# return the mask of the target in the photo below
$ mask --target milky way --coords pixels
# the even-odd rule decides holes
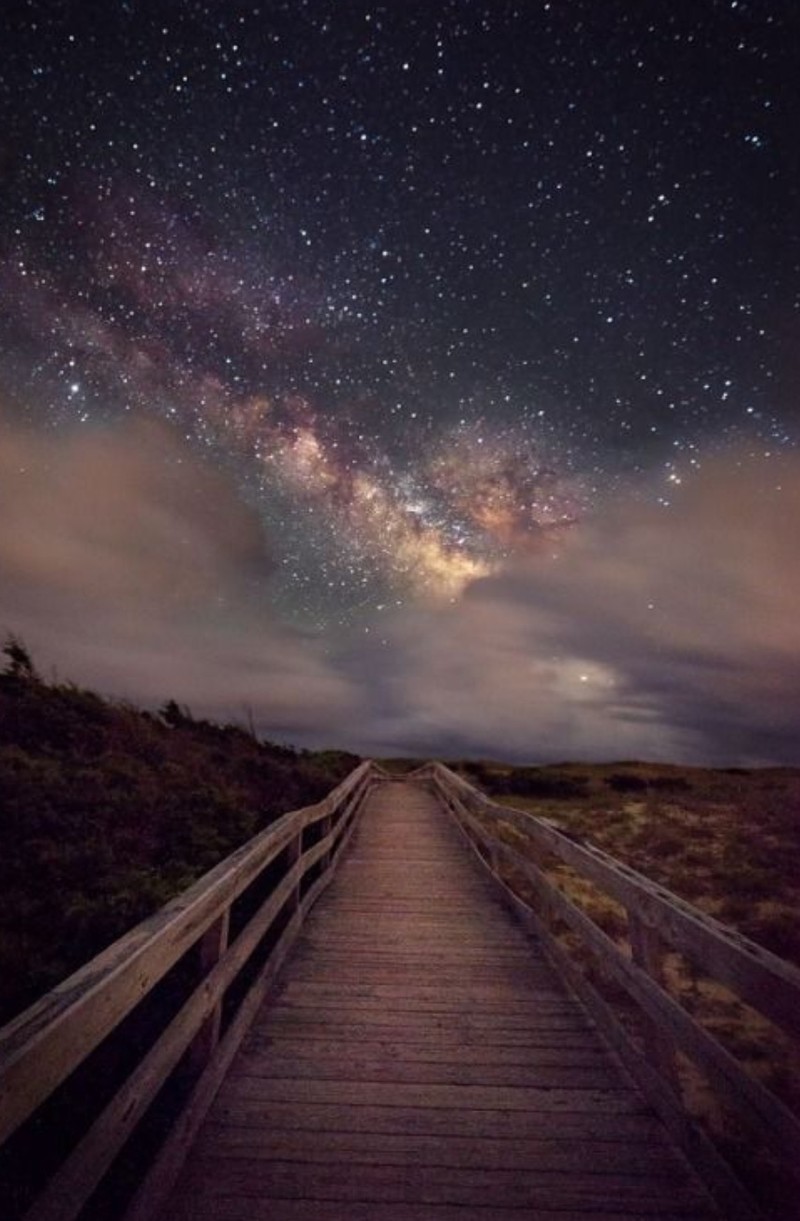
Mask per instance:
[[[288,279],[271,278],[212,238],[131,192],[93,209],[90,242],[82,234],[84,211],[64,213],[74,271],[49,271],[38,253],[17,245],[5,264],[2,283],[18,345],[32,354],[30,386],[51,395],[53,418],[63,424],[96,421],[100,412],[161,413],[188,438],[234,463],[268,520],[279,523],[278,535],[296,534],[298,518],[305,551],[315,554],[310,583],[307,560],[283,558],[290,607],[319,621],[345,620],[383,595],[399,605],[406,596],[453,597],[473,579],[490,574],[510,555],[553,544],[559,533],[575,522],[588,494],[543,419],[521,406],[516,421],[480,417],[436,424],[436,403],[431,401],[417,437],[385,441],[380,420],[365,420],[345,395],[335,411],[322,410],[317,389],[304,394],[287,387],[283,369],[298,358],[310,365],[328,362],[343,318],[308,287],[303,293]],[[422,411],[409,411],[412,435]]]
[[[128,422],[164,423],[189,456],[168,461],[210,463],[261,522],[269,571],[257,588],[263,613],[320,638],[335,656],[349,631],[362,639],[391,614],[456,607],[485,581],[559,561],[617,503],[669,514],[719,454],[764,461],[763,495],[775,490],[770,463],[795,450],[799,420],[800,206],[800,15],[786,0],[712,0],[692,6],[633,5],[624,0],[373,4],[307,0],[246,6],[218,2],[79,4],[30,0],[5,6],[0,93],[0,409],[8,426],[69,444],[79,435],[132,435]]]

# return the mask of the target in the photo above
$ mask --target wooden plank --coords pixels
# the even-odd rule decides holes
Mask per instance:
[[[447,1024],[456,1032],[471,1032],[494,1036],[516,1031],[531,1032],[536,1028],[558,1030],[589,1030],[586,1017],[579,1011],[551,1012],[524,1008],[516,1012],[500,1011],[491,1014],[480,1010],[468,1012],[458,1010],[398,1008],[391,1012],[382,1007],[348,1002],[344,997],[338,1004],[330,1003],[325,1006],[299,1006],[280,1003],[275,1005],[269,1020],[273,1027],[291,1028],[306,1021],[331,1027],[348,1025],[394,1026],[399,1020],[410,1029],[435,1029]]]
[[[582,1172],[600,1176],[618,1173],[636,1176],[673,1174],[682,1170],[680,1156],[661,1142],[598,1141],[577,1139],[463,1137],[448,1135],[405,1134],[343,1131],[317,1131],[313,1144],[313,1161],[358,1166],[363,1163],[385,1165],[429,1165],[509,1170]],[[212,1122],[205,1127],[202,1141],[197,1144],[197,1158],[237,1156],[270,1161],[277,1160],[307,1162],[310,1150],[306,1131],[267,1125],[246,1127]]]
[[[392,1042],[433,1046],[440,1037],[445,1037],[452,1046],[480,1048],[489,1042],[485,1028],[462,1024],[456,1029],[454,1023],[438,1020],[400,1024],[396,1017],[393,1025],[390,1021],[368,1023],[363,1020],[346,1026],[348,1042],[354,1046],[375,1042]],[[569,1024],[561,1023],[509,1029],[493,1026],[491,1032],[491,1047],[513,1049],[550,1047],[555,1048],[582,1049],[592,1045],[587,1040],[587,1026],[573,1022]],[[269,1011],[264,1017],[253,1037],[255,1041],[288,1038],[299,1040],[331,1038],[340,1027],[338,1023],[317,1020],[316,1016],[301,1020],[279,1020]]]
[[[360,971],[376,966],[386,968],[398,975],[408,971],[415,973],[427,968],[438,971],[449,968],[463,976],[464,971],[496,968],[500,972],[518,972],[523,979],[528,970],[536,974],[545,963],[539,946],[534,955],[529,955],[523,950],[506,950],[500,953],[490,952],[478,946],[471,948],[467,944],[449,948],[445,951],[413,946],[398,950],[388,950],[385,946],[365,944],[359,950],[348,941],[340,947],[328,946],[323,957],[314,955],[315,947],[304,930],[299,939],[294,961],[301,965],[306,961],[323,971],[349,967]],[[558,978],[550,975],[550,986],[568,994]]]
[[[369,1057],[359,1053],[358,1048],[343,1046],[338,1057],[313,1057],[284,1054],[280,1059],[275,1055],[250,1054],[242,1058],[241,1069],[251,1077],[300,1080],[306,1078],[322,1081],[352,1081],[378,1083],[439,1084],[577,1089],[630,1090],[616,1069],[607,1064],[586,1066],[561,1063],[552,1067],[540,1063],[507,1065],[477,1064],[453,1064],[442,1061],[414,1061],[409,1063],[387,1055]]]
[[[296,1100],[263,1099],[257,1090],[249,1096],[233,1088],[229,1079],[219,1095],[208,1120],[232,1127],[259,1126],[301,1130],[309,1133],[309,1149],[313,1149],[315,1133],[322,1131],[342,1131],[366,1133],[391,1133],[411,1135],[463,1136],[473,1139],[509,1139],[546,1138],[565,1141],[586,1140],[600,1144],[608,1142],[630,1145],[664,1141],[663,1127],[649,1110],[642,1113],[597,1113],[593,1111],[489,1111],[464,1107],[452,1110],[402,1105],[363,1105],[336,1101],[325,1103]]]
[[[432,988],[418,994],[411,983],[408,988],[399,987],[388,995],[381,996],[369,995],[369,989],[345,984],[339,993],[328,992],[319,996],[299,990],[275,1000],[273,1008],[275,1014],[295,1014],[302,1019],[306,1010],[311,1009],[320,1014],[344,1007],[372,1012],[378,1011],[388,1017],[393,1013],[446,1013],[460,1019],[483,1016],[487,1019],[496,1018],[498,1027],[504,1025],[502,1018],[507,1014],[530,1019],[532,1025],[551,1017],[567,1017],[587,1028],[586,1016],[576,1011],[575,1004],[557,993],[548,993],[535,1002],[528,1001],[523,993],[517,1002],[509,1002],[506,1008],[497,998],[494,1002],[479,1003],[462,994],[450,995],[446,989],[437,994]]]
[[[463,1011],[481,1011],[488,1014],[496,1010],[507,1013],[528,1015],[534,1017],[543,1011],[535,990],[523,985],[516,987],[512,985],[445,987],[349,983],[343,981],[340,987],[303,981],[303,983],[292,983],[279,990],[279,1003],[291,1007],[323,1007],[327,1005],[341,1004],[396,1009]],[[548,999],[566,1011],[569,1005],[557,991],[548,994]],[[570,1009],[574,1012],[574,1001]]]
[[[347,915],[355,913],[383,914],[386,910],[382,900],[377,899],[371,891],[366,891],[363,898],[356,898],[352,887],[348,886],[348,892],[332,897],[327,907],[329,919],[338,918],[339,914]],[[423,898],[412,898],[406,894],[396,900],[394,909],[400,914],[417,915],[429,914],[431,909],[431,897],[429,893]],[[475,915],[475,903],[465,902],[465,891],[460,891],[456,900],[448,904],[449,915],[467,919]]]
[[[455,919],[432,916],[428,918],[402,916],[394,919],[387,915],[377,916],[371,914],[367,916],[361,915],[336,918],[337,935],[352,933],[362,934],[365,930],[365,921],[369,920],[369,932],[372,937],[384,936],[424,938],[432,936],[450,939],[456,942],[462,941],[470,923],[468,918]],[[501,945],[507,943],[508,923],[498,919],[477,921],[473,915],[475,927],[480,929],[482,940],[489,940],[489,935]]]
[[[287,1057],[284,1066],[271,1061],[264,1072],[256,1065],[248,1066],[252,1075],[278,1079],[352,1081],[360,1083],[424,1085],[433,1084],[489,1087],[530,1088],[550,1090],[560,1089],[572,1091],[593,1090],[630,1092],[630,1086],[623,1082],[618,1072],[606,1066],[565,1064],[547,1065],[529,1062],[523,1065],[451,1064],[441,1061],[424,1061],[405,1063],[387,1060],[368,1060],[350,1059],[346,1064]]]
[[[367,1056],[372,1049],[377,1054],[409,1064],[422,1063],[463,1064],[482,1066],[504,1065],[511,1066],[576,1067],[589,1066],[593,1067],[610,1066],[616,1071],[616,1064],[605,1050],[593,1043],[589,1046],[571,1041],[565,1046],[557,1042],[555,1046],[504,1046],[489,1042],[458,1043],[447,1031],[432,1035],[421,1042],[389,1040],[382,1038],[374,1044],[347,1036],[337,1039],[329,1031],[329,1037],[318,1039],[287,1035],[265,1035],[258,1032],[248,1040],[247,1050],[242,1053],[241,1064],[247,1064],[247,1057],[268,1051],[280,1060],[287,1056],[340,1062],[345,1055],[349,1064],[353,1055],[361,1054]]]
[[[182,1207],[171,1216],[170,1221],[343,1221],[341,1203],[319,1199],[256,1199],[251,1196],[231,1197],[205,1201],[201,1198],[185,1199]],[[394,1202],[390,1205],[382,1204],[379,1216],[372,1201],[348,1201],[345,1221],[520,1221],[527,1215],[519,1210],[494,1207],[487,1214],[487,1209],[460,1205]],[[641,1221],[642,1213],[632,1213],[628,1207],[572,1210],[565,1210],[557,1205],[552,1209],[545,1204],[536,1209],[535,1221]],[[713,1215],[694,1206],[689,1209],[665,1211],[657,1213],[658,1221],[705,1221]]]
[[[351,960],[348,954],[329,960],[327,954],[318,971],[305,955],[297,960],[291,979],[295,985],[314,984],[322,988],[341,980],[344,986],[401,990],[416,985],[423,990],[450,989],[462,995],[466,994],[465,982],[478,993],[484,988],[514,990],[524,997],[538,996],[546,1004],[570,1004],[569,995],[551,975],[547,975],[544,963],[535,966],[528,980],[518,966],[487,961],[438,959],[418,964],[403,962],[396,964],[359,959]]]
[[[455,1172],[452,1167],[430,1166],[360,1165],[356,1175],[349,1166],[329,1163],[265,1162],[257,1158],[220,1158],[208,1155],[187,1180],[187,1190],[217,1199],[233,1195],[257,1198],[318,1198],[343,1202],[369,1200],[378,1205],[395,1202],[442,1203],[485,1208],[502,1207],[535,1210],[544,1206],[578,1210],[582,1207],[624,1206],[645,1216],[682,1208],[704,1209],[708,1203],[698,1188],[673,1176],[597,1175],[555,1171],[527,1173],[517,1170],[463,1168]]]
[[[326,986],[341,980],[345,986],[363,983],[369,986],[403,988],[403,981],[417,981],[422,988],[438,985],[445,988],[456,988],[464,983],[466,973],[471,985],[480,988],[485,985],[522,986],[522,990],[540,994],[533,980],[545,978],[543,969],[526,981],[520,967],[486,961],[465,964],[459,961],[453,962],[449,957],[406,963],[352,961],[346,954],[320,963],[318,969],[305,955],[293,964],[292,980],[296,984],[308,982]],[[546,994],[568,1004],[568,994],[554,982],[551,976]]]
[[[333,929],[323,932],[316,927],[312,932],[307,931],[303,935],[301,945],[310,950],[323,949],[325,958],[358,956],[359,961],[378,959],[399,961],[419,956],[421,944],[430,947],[425,957],[430,961],[446,960],[467,966],[472,962],[487,962],[496,961],[520,965],[519,950],[511,950],[499,944],[486,945],[482,940],[472,948],[462,942],[451,940],[444,943],[427,938],[424,942],[390,944],[389,939],[383,936],[378,942],[365,930],[362,935],[338,935]],[[535,960],[532,969],[537,965]]]
[[[473,931],[480,936],[480,942],[487,936],[488,930],[486,925],[475,920],[474,916],[466,916],[449,928],[441,922],[427,924],[398,921],[379,921],[371,911],[364,911],[355,919],[346,921],[332,915],[324,928],[319,929],[320,934],[335,934],[338,938],[352,935],[361,936],[368,930],[375,939],[377,952],[381,946],[377,936],[394,935],[401,933],[417,942],[417,954],[423,948],[427,939],[434,933],[453,942],[470,945]],[[508,927],[504,926],[490,940],[500,943],[494,947],[509,953]],[[519,947],[510,956],[520,958],[521,952]],[[476,945],[471,952],[477,952],[480,945]]]
[[[632,1089],[619,1088],[612,1090],[592,1089],[449,1085],[399,1083],[388,1086],[367,1081],[328,1081],[308,1079],[270,1079],[240,1074],[228,1084],[227,1099],[256,1097],[263,1101],[301,1101],[311,1103],[336,1103],[369,1106],[394,1106],[445,1109],[463,1108],[494,1111],[530,1110],[555,1112],[590,1110],[596,1114],[644,1114],[648,1108]]]

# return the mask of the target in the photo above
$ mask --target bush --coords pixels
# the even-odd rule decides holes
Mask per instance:
[[[636,774],[614,773],[606,778],[606,784],[614,791],[620,793],[643,792],[647,790],[648,784],[646,779]]]
[[[0,677],[0,894],[0,1023],[27,1004],[286,811],[318,801],[359,762],[355,756],[339,751],[315,753],[259,741],[241,728],[197,720],[174,700],[164,704],[159,718],[70,685],[47,684],[38,676],[23,645],[15,640],[6,670]]]
[[[661,776],[650,778],[647,783],[649,788],[653,790],[672,792],[686,792],[691,790],[692,786],[686,778],[681,776]]]
[[[455,769],[463,773],[465,778],[474,785],[484,788],[490,791],[494,778],[492,774],[483,763],[476,761],[464,761]]]
[[[490,775],[485,782],[490,793],[494,795],[514,795],[522,797],[560,800],[577,799],[586,797],[588,782],[585,778],[536,768],[516,768],[504,775]]]

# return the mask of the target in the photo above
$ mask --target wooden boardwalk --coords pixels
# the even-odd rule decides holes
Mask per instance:
[[[719,1214],[652,1112],[606,1050],[583,1011],[503,905],[438,801],[418,782],[387,782],[373,787],[352,845],[333,882],[311,915],[295,950],[222,1085],[162,1216],[165,1221],[361,1221],[624,1221],[717,1218]]]

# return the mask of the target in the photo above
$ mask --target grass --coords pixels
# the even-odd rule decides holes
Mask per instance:
[[[505,768],[501,765],[466,765],[465,774],[501,803],[542,815],[595,845],[800,967],[800,769],[720,770],[629,763],[608,765],[562,765],[556,768]],[[530,789],[541,785],[542,796],[530,794]]]

